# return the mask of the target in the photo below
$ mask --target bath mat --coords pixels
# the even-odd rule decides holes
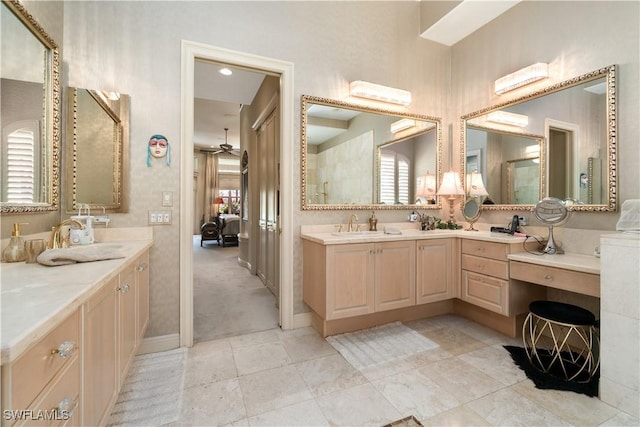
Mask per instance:
[[[181,396],[183,387],[187,353],[185,347],[173,350],[136,356],[132,362],[129,372],[121,389],[116,403],[113,409],[108,422],[108,426],[132,426],[151,425],[158,426],[177,421],[179,416]]]
[[[385,425],[382,427],[423,427],[423,424],[418,421],[414,416],[409,416],[404,418]]]
[[[327,341],[356,369],[360,370],[384,363],[403,359],[420,352],[437,348],[438,344],[430,340],[414,330],[399,322],[389,324],[354,332],[327,337]]]
[[[511,355],[514,362],[526,375],[534,384],[537,389],[553,389],[567,391],[571,391],[593,397],[598,396],[599,380],[599,371],[597,371],[593,378],[588,382],[584,383],[580,383],[569,381],[563,379],[540,371],[530,363],[524,348],[520,347],[506,345],[504,347]]]

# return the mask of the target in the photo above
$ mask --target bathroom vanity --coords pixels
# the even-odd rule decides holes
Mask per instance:
[[[33,424],[33,419],[57,425],[102,425],[106,423],[130,364],[145,333],[149,316],[149,250],[153,243],[151,228],[134,229],[111,229],[101,238],[110,240],[109,246],[117,246],[125,258],[52,267],[22,263],[2,264],[2,335],[1,339],[2,399],[2,410],[17,411],[3,414],[2,425],[18,425]]]
[[[514,236],[480,231],[471,233],[461,230],[441,230],[423,231],[412,228],[402,228],[402,234],[330,232],[311,226],[302,229],[303,257],[303,300],[312,310],[312,325],[324,336],[360,329],[398,320],[406,321],[448,313],[457,313],[510,336],[517,336],[531,301],[546,298],[547,288],[554,288],[599,297],[599,258],[583,255],[534,255],[526,252],[536,250],[537,242]]]

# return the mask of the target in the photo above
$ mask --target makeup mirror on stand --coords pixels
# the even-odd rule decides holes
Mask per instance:
[[[564,254],[564,252],[555,242],[553,236],[553,226],[561,225],[569,218],[569,212],[562,201],[562,200],[552,197],[547,197],[537,203],[533,211],[536,218],[543,223],[548,226],[549,230],[548,240],[545,248],[543,252],[547,254]]]

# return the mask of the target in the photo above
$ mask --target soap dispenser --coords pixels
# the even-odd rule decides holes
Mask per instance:
[[[2,261],[7,263],[14,262],[20,262],[25,261],[27,256],[23,237],[20,234],[20,223],[14,223],[13,226],[12,236],[8,245],[2,252]]]
[[[369,231],[377,231],[377,218],[375,217],[375,213],[376,212],[372,211],[372,215],[369,219]]]

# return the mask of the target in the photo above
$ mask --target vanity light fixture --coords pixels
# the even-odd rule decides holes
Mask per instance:
[[[349,95],[351,96],[379,101],[407,106],[411,104],[411,92],[404,90],[385,86],[358,80],[350,83],[350,90]]]
[[[548,63],[536,63],[507,75],[500,78],[495,81],[494,88],[495,93],[499,95],[534,82],[548,77]]]
[[[436,194],[440,196],[446,196],[449,203],[449,214],[450,216],[449,221],[455,224],[454,211],[454,204],[456,196],[462,195],[466,194],[462,186],[459,173],[452,170],[444,173],[441,186],[440,187]]]
[[[522,127],[526,127],[528,124],[528,116],[509,112],[500,110],[491,112],[487,116],[487,121],[514,126]]]
[[[415,127],[416,123],[416,121],[412,119],[409,119],[405,118],[391,123],[390,128],[391,132],[395,134],[407,129],[414,127]]]

